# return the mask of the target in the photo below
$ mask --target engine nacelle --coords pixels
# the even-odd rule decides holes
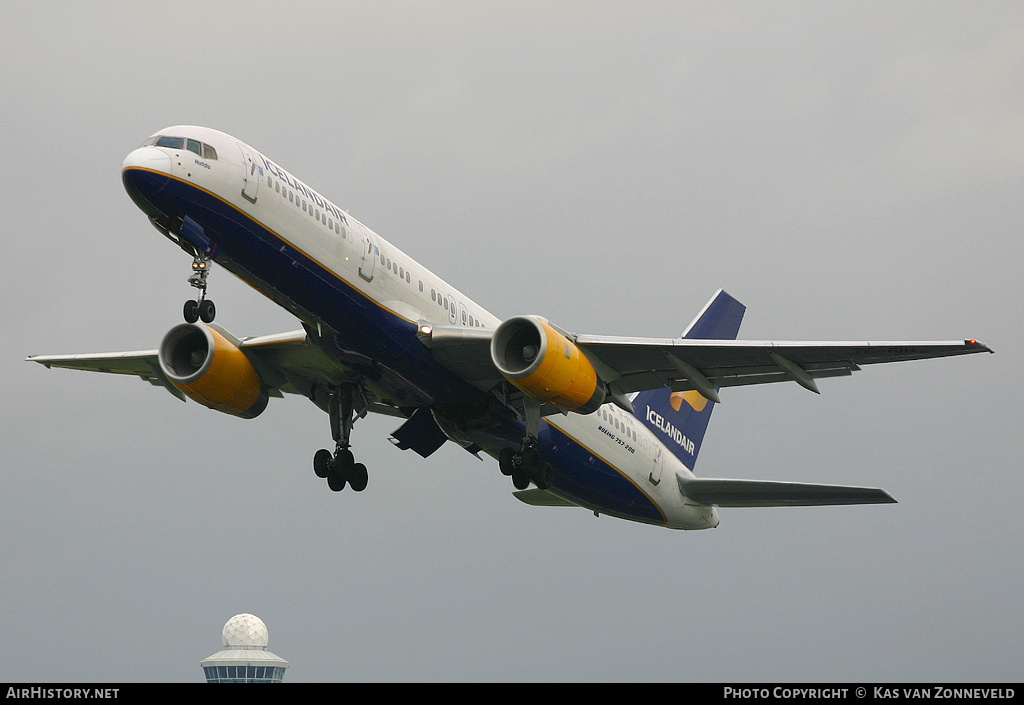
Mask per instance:
[[[210,408],[244,418],[255,418],[267,407],[268,397],[261,379],[250,361],[238,347],[215,329],[204,325],[184,323],[174,327],[165,336],[159,348],[158,356],[162,371],[175,387],[194,400]]]
[[[506,320],[495,330],[491,342],[491,357],[496,367],[507,380],[531,397],[566,410],[587,414],[595,411],[605,402],[605,388],[592,364],[576,345],[543,319],[535,316],[518,316]]]

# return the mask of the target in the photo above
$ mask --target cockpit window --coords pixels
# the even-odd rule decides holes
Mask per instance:
[[[217,152],[212,146],[194,139],[161,135],[157,135],[149,138],[144,142],[142,146],[152,146],[163,147],[173,149],[186,149],[207,160],[217,160]]]
[[[183,149],[185,145],[185,141],[184,138],[176,137],[160,136],[156,141],[155,146],[176,149]]]

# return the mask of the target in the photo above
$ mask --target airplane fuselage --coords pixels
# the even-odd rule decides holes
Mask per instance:
[[[417,335],[425,325],[492,329],[502,321],[258,151],[228,135],[208,128],[181,126],[164,129],[125,158],[122,168],[123,183],[135,202],[163,232],[171,231],[302,320],[308,336],[343,369],[348,367],[371,380],[396,408],[430,408],[441,422],[448,417],[454,430],[491,455],[522,438],[524,422],[495,394],[472,385],[438,363]],[[539,422],[539,449],[553,469],[551,493],[603,514],[680,529],[712,528],[719,523],[716,508],[693,502],[681,494],[675,477],[693,475],[649,428],[614,404],[604,404],[596,413],[547,416]],[[674,437],[665,423],[665,443],[688,442]],[[158,143],[157,135],[181,139]]]

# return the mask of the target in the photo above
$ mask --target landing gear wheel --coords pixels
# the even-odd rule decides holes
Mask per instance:
[[[194,323],[198,321],[200,316],[199,306],[199,302],[194,300],[189,300],[184,303],[183,312],[184,320],[188,323]]]
[[[345,488],[346,482],[346,476],[337,468],[332,468],[327,477],[327,482],[329,487],[332,491],[339,492]]]
[[[313,464],[315,474],[321,479],[328,478],[331,471],[332,457],[330,452],[325,449],[321,449],[314,455]]]
[[[216,314],[216,308],[213,301],[208,299],[205,299],[198,303],[198,312],[201,320],[206,323],[212,323]]]
[[[503,475],[512,477],[513,485],[519,490],[527,489],[532,481],[540,489],[545,490],[549,489],[553,481],[554,472],[552,466],[542,458],[535,442],[528,439],[521,450],[517,451],[511,448],[503,448],[499,453],[499,467]]]
[[[548,489],[551,485],[553,478],[553,470],[551,465],[546,462],[541,462],[538,468],[532,475],[533,482],[539,489],[544,490]]]
[[[499,468],[502,474],[506,476],[512,476],[515,464],[515,459],[516,453],[512,448],[506,447],[501,450],[499,454]]]
[[[329,459],[329,471],[327,477],[328,485],[332,491],[338,492],[344,489],[347,483],[351,484],[354,461],[351,451],[346,448],[337,450],[333,457]],[[317,455],[321,453],[329,453],[323,449]]]
[[[347,473],[354,466],[354,457],[351,451],[346,448],[337,451],[334,458],[334,465],[340,472]]]
[[[368,474],[365,465],[361,463],[356,463],[352,465],[348,475],[348,481],[353,490],[357,492],[361,492],[366,488],[368,481]]]
[[[541,466],[541,460],[540,455],[536,448],[532,445],[528,445],[522,451],[520,458],[520,465],[526,473],[528,477],[532,478]]]
[[[518,490],[524,490],[528,488],[530,483],[530,477],[523,467],[516,467],[512,473],[512,479],[514,487]]]

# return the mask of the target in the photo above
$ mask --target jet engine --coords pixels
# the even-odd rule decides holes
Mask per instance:
[[[164,374],[175,387],[194,400],[212,409],[244,418],[255,418],[266,408],[268,397],[260,376],[244,353],[219,331],[206,325],[185,323],[175,326],[165,335],[158,352],[159,363]]]
[[[518,316],[506,320],[495,330],[491,342],[491,355],[493,363],[506,379],[529,396],[564,410],[587,414],[596,411],[605,401],[605,387],[590,361],[575,344],[542,318],[534,316]]]

